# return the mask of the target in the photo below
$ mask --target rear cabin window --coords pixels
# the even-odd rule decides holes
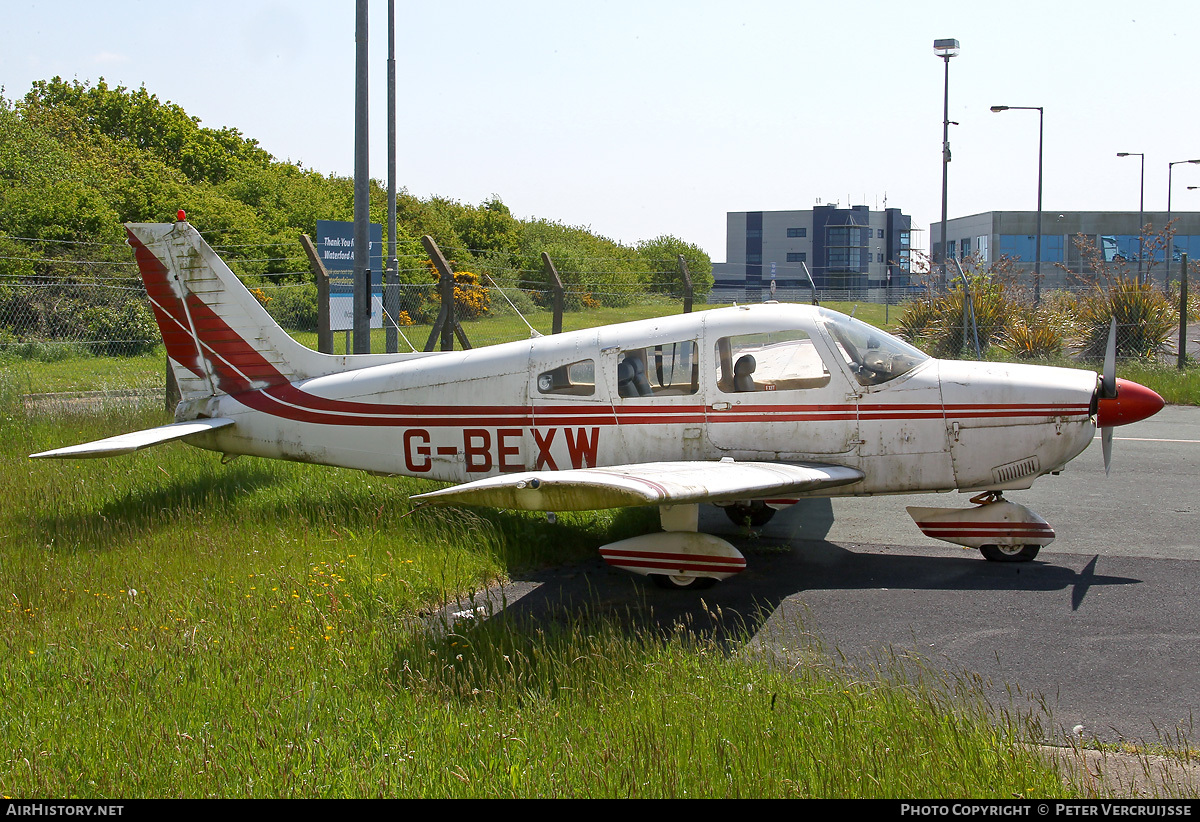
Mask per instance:
[[[590,396],[595,394],[595,365],[593,360],[587,359],[563,365],[538,375],[537,387],[540,394],[567,396]]]
[[[699,367],[696,341],[685,340],[623,351],[617,366],[617,388],[619,397],[628,398],[655,396],[688,395],[697,393],[699,388]]]
[[[830,380],[830,373],[808,334],[797,330],[781,331],[721,338],[716,342],[717,376],[718,389],[726,393],[744,393],[762,391],[789,391],[824,387]]]

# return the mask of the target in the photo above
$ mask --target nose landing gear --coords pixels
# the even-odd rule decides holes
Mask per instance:
[[[907,507],[908,512],[925,535],[970,548],[978,548],[983,556],[990,561],[1003,562],[1025,562],[1034,559],[1042,547],[1052,542],[1055,537],[1054,529],[1036,513],[1022,505],[1005,500],[1001,492],[989,490],[970,499],[977,507],[965,509]]]

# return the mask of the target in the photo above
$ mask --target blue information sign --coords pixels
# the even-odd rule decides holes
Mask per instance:
[[[330,326],[333,331],[347,331],[353,329],[353,311],[355,251],[354,246],[354,222],[318,220],[316,229],[318,253],[329,275],[330,311]],[[382,277],[383,261],[382,224],[371,223],[369,227],[369,262],[371,277],[371,328],[382,328]]]

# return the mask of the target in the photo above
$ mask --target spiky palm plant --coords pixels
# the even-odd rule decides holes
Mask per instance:
[[[1098,286],[1081,300],[1079,310],[1079,323],[1082,334],[1079,353],[1081,360],[1102,360],[1105,354],[1111,319],[1115,317],[1117,324],[1116,348],[1118,357],[1156,357],[1168,354],[1170,336],[1176,328],[1176,314],[1166,297],[1147,284],[1139,284],[1135,278],[1119,277],[1112,280],[1106,287]]]

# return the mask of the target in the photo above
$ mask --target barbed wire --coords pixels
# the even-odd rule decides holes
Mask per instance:
[[[491,271],[536,275],[544,272],[540,259],[534,260],[538,253],[525,250],[509,251],[452,246],[441,249],[452,256],[464,252],[472,256],[471,264],[484,265]],[[615,256],[610,254],[602,256],[571,257],[572,266],[595,264],[602,267],[593,267],[587,273],[593,276],[627,276],[634,272],[610,267]],[[100,242],[35,238],[0,234],[0,239],[22,242],[49,243],[70,246],[89,246],[113,248],[128,248],[128,242]],[[291,239],[239,244],[210,244],[216,252],[244,248],[276,248],[282,245],[299,244],[299,240]],[[480,259],[492,254],[525,257],[530,260],[532,266],[497,266],[492,260]],[[254,264],[303,259],[300,255],[283,257],[265,257],[245,258],[233,256],[227,262]],[[677,260],[659,259],[643,261],[651,269],[675,270]],[[381,253],[369,255],[369,264],[382,270],[390,255]],[[31,258],[0,255],[0,260],[32,262],[45,262],[54,258]],[[397,253],[397,260],[427,260],[429,255]],[[79,260],[74,262],[81,265],[96,265],[97,261]],[[124,262],[114,260],[109,264],[122,265],[136,265],[132,261]],[[420,268],[405,268],[401,271],[414,271]],[[623,247],[632,252],[637,249]],[[324,244],[316,243],[320,249]]]
[[[66,260],[59,258],[26,257],[0,256],[0,260],[62,264],[83,265],[101,265],[134,266],[137,264],[133,261],[83,260]]]

